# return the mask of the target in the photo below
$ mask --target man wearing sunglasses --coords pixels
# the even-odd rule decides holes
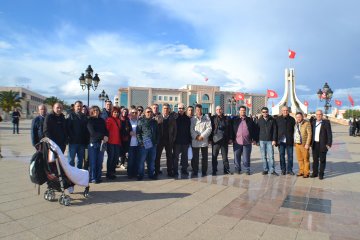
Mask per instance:
[[[278,176],[275,170],[274,151],[274,147],[276,144],[276,136],[277,132],[275,119],[270,115],[269,116],[269,111],[267,107],[263,107],[261,110],[261,116],[257,122],[258,131],[259,135],[260,150],[263,164],[263,170],[262,174],[265,175],[269,173],[269,170],[272,175]]]

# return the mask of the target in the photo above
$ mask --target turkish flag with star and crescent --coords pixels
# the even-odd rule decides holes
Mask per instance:
[[[342,106],[342,101],[339,100],[335,100],[335,104],[338,106]]]
[[[241,101],[245,99],[245,95],[242,93],[237,93],[234,97],[235,100],[237,101]]]
[[[268,88],[267,93],[267,97],[270,98],[278,98],[278,94],[273,90],[269,90]]]
[[[296,52],[292,50],[289,49],[288,51],[289,53],[289,57],[290,59],[294,59],[296,54]]]

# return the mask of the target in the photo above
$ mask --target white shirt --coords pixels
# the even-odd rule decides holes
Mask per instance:
[[[322,123],[322,121],[318,122],[316,120],[315,125],[315,133],[314,140],[315,142],[319,142],[320,131]]]
[[[138,120],[130,120],[130,123],[132,127],[132,131],[136,133],[137,123],[138,125]],[[138,146],[138,143],[136,135],[135,136],[131,136],[130,145],[131,146]]]

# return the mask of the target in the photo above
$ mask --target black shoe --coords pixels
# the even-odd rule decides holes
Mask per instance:
[[[207,173],[205,172],[203,172],[201,176],[203,177],[207,176]]]
[[[228,175],[226,174],[230,175],[234,175],[233,174],[230,170],[224,170],[224,175]]]
[[[213,171],[212,174],[212,176],[217,176],[217,172],[215,171]]]
[[[290,171],[286,174],[290,175],[294,175],[296,174],[292,171]]]
[[[319,179],[322,180],[324,179],[324,176],[323,175],[319,175]]]
[[[310,178],[315,178],[319,176],[316,174],[312,174],[311,173]]]
[[[262,175],[267,175],[268,173],[268,171],[264,171],[263,170]]]
[[[138,176],[137,179],[137,181],[142,181],[143,179],[143,177]]]
[[[251,173],[252,172],[248,171],[247,170],[246,175],[251,175]]]
[[[150,176],[149,179],[153,180],[157,180],[158,179],[157,176],[153,175],[155,176]]]
[[[274,171],[270,173],[272,174],[270,175],[278,176],[280,175],[276,172]]]
[[[186,171],[181,171],[181,174],[187,176],[190,174]]]
[[[169,173],[166,175],[170,178],[173,178],[175,175],[173,173]]]
[[[282,171],[281,174],[282,175],[286,175],[286,171]]]
[[[236,173],[239,175],[242,173],[241,170],[236,170]]]

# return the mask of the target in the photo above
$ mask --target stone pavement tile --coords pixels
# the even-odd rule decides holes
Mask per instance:
[[[14,204],[11,200],[6,202],[0,203],[0,212],[4,212],[9,211],[16,209],[18,209],[24,207],[22,203],[18,202],[14,202]]]
[[[181,228],[184,226],[180,225],[179,226],[174,228],[175,227],[166,226],[155,231],[142,239],[151,240],[168,239],[177,240],[184,239],[185,236],[189,231],[186,229]]]
[[[72,229],[76,229],[89,224],[95,221],[90,219],[90,218],[83,216],[79,214],[76,214],[58,221],[61,224]]]
[[[229,205],[225,207],[218,212],[219,215],[227,216],[228,217],[232,217],[240,220],[241,219],[242,219],[248,214],[249,210],[245,209],[236,208],[228,207]]]
[[[329,240],[330,238],[329,234],[325,233],[317,232],[312,232],[303,230],[299,230],[296,237],[296,240]]]
[[[259,239],[267,228],[268,224],[251,221],[246,220],[242,220],[232,228],[222,239]]]
[[[217,226],[213,225],[203,224],[188,235],[183,239],[191,239],[206,240],[210,240],[214,239],[215,240],[220,239],[229,232],[229,229],[225,226]]]
[[[45,225],[50,224],[48,223],[54,222],[54,220],[44,216],[41,214],[37,214],[28,217],[17,220],[17,224],[18,223],[26,229],[31,229]]]
[[[263,240],[272,240],[285,239],[289,240],[296,239],[298,229],[273,225],[268,225],[267,229],[265,231],[261,237],[260,239]]]
[[[76,213],[71,210],[71,207],[66,207],[62,206],[59,208],[51,209],[47,211],[41,213],[41,215],[42,215],[53,220],[58,221],[67,217],[75,215]],[[55,202],[54,204],[56,204]]]
[[[14,220],[12,219],[7,215],[3,213],[0,212],[0,224],[12,221]]]
[[[246,220],[261,222],[266,223],[270,223],[274,217],[276,215],[274,214],[269,212],[269,214],[265,211],[260,211],[252,209],[251,209],[243,219]]]
[[[8,236],[4,238],[0,238],[3,240],[38,240],[42,239],[38,237],[33,233],[29,231],[25,231],[11,235]]]
[[[21,232],[25,230],[27,230],[18,223],[16,222],[8,222],[6,223],[0,224],[0,237],[4,237],[10,235]]]
[[[212,226],[210,225],[216,226],[220,226],[224,227],[229,230],[230,229],[232,229],[237,223],[238,225],[239,219],[235,219],[230,217],[218,215],[215,215],[211,217],[206,223],[210,228]]]
[[[56,202],[50,202],[44,201],[43,203],[35,204],[30,206],[26,206],[9,211],[6,212],[7,215],[14,219],[19,219],[34,215],[38,213],[44,212],[55,208],[59,208],[61,206]]]
[[[43,225],[39,227],[31,229],[30,231],[36,235],[38,237],[42,239],[49,239],[65,233],[71,230],[71,229],[57,222],[53,222],[46,225]]]
[[[141,239],[141,236],[138,231],[134,231],[132,230],[130,231],[126,229],[121,229],[110,233],[110,234],[97,238],[100,240],[112,240],[116,239],[133,240]],[[158,239],[160,239],[159,237]]]
[[[331,238],[334,237],[343,237],[345,240],[346,238],[353,239],[359,239],[360,233],[360,226],[345,225],[339,224],[330,223],[329,226],[329,230]]]

